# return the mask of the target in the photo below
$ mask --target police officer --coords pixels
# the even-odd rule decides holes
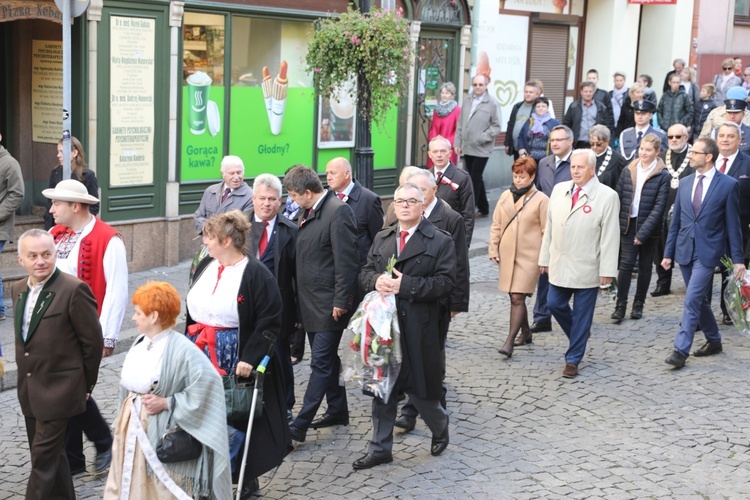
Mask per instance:
[[[638,150],[642,138],[649,133],[654,133],[661,139],[661,151],[667,150],[667,138],[665,132],[650,125],[656,107],[652,102],[645,100],[633,101],[635,126],[624,130],[620,135],[619,141],[620,147],[620,154],[628,161],[638,158]]]
[[[750,128],[742,122],[747,106],[747,101],[740,99],[728,99],[724,101],[726,108],[726,115],[727,121],[735,123],[740,127],[741,133],[741,139],[739,147],[739,151],[750,155]],[[717,139],[719,126],[712,131],[711,136],[715,141]]]

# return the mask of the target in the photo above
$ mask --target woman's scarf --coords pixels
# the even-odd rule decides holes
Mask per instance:
[[[624,99],[624,95],[630,90],[624,86],[619,90],[615,88],[612,91],[612,99],[611,99],[613,111],[614,121],[616,123],[618,122],[621,111],[622,105]]]
[[[436,106],[434,111],[438,116],[443,117],[447,116],[456,108],[457,104],[457,103],[454,99],[444,103],[440,101]]]
[[[532,182],[528,186],[521,188],[517,188],[514,184],[509,188],[512,194],[514,199],[514,204],[522,197],[527,194],[534,184],[532,179]]]
[[[532,111],[531,120],[532,118],[531,133],[539,135],[544,133],[543,125],[552,118],[549,111],[543,115],[539,115]]]

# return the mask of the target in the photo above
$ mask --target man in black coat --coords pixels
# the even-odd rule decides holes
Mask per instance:
[[[284,186],[293,200],[300,206],[299,225],[296,249],[296,262],[298,293],[302,323],[307,332],[311,349],[311,373],[301,409],[289,429],[294,441],[305,442],[306,429],[348,424],[349,418],[345,389],[338,382],[341,362],[337,351],[343,331],[356,307],[357,277],[359,273],[356,224],[351,208],[323,186],[316,172],[302,165],[296,165],[284,176]],[[327,402],[327,412],[317,420],[312,421],[325,395]]]
[[[248,253],[258,258],[273,274],[278,285],[282,300],[282,311],[280,335],[276,339],[275,348],[283,373],[288,420],[291,420],[291,411],[295,403],[294,390],[294,373],[291,361],[290,344],[290,336],[295,332],[297,323],[296,264],[296,239],[298,228],[293,222],[279,214],[281,204],[282,186],[278,178],[270,174],[262,174],[255,178],[253,189],[253,209],[245,213],[252,226],[248,234]]]
[[[681,124],[675,124],[668,129],[668,149],[660,153],[660,157],[665,163],[665,169],[670,176],[670,182],[661,237],[654,256],[654,262],[657,274],[656,289],[650,294],[655,297],[671,294],[672,268],[666,270],[661,266],[671,217],[671,213],[677,194],[680,179],[692,174],[694,170],[689,163],[688,153],[691,148],[688,143],[689,135],[686,127]]]
[[[541,95],[541,89],[536,81],[531,80],[525,83],[524,90],[524,100],[513,105],[507,125],[504,145],[506,155],[513,155],[514,159],[518,159],[519,155],[516,147],[519,134],[524,123],[528,120],[532,113],[534,100]]]
[[[750,233],[750,157],[739,149],[742,142],[742,136],[740,126],[733,122],[726,122],[717,129],[717,137],[716,141],[719,148],[719,155],[715,163],[717,170],[736,179],[739,183],[740,219],[742,234],[742,245],[745,255],[745,261],[747,265],[747,250]],[[729,325],[733,324],[726,308],[723,298],[727,281],[723,279],[721,288],[720,303],[723,316],[723,325]],[[722,274],[723,278],[730,276],[725,270]]]
[[[449,442],[448,415],[440,403],[442,392],[441,364],[435,362],[440,357],[440,303],[449,296],[454,285],[456,256],[452,239],[421,216],[425,207],[423,193],[415,184],[406,183],[398,188],[394,195],[398,223],[378,233],[368,256],[368,261],[359,276],[361,287],[369,292],[375,290],[385,295],[395,294],[401,336],[400,341],[403,359],[398,379],[387,402],[375,397],[372,403],[373,435],[366,454],[352,464],[354,469],[366,469],[392,461],[393,429],[397,411],[397,395],[400,387],[408,395],[432,433],[431,454],[436,457],[445,450]],[[392,255],[398,257],[391,277],[383,273]]]
[[[608,109],[610,115],[613,119],[613,125],[614,123],[614,113],[612,108],[611,97],[610,92],[600,88],[598,88],[599,76],[597,69],[590,69],[587,73],[587,81],[594,84],[594,99],[604,104]],[[611,130],[614,132],[614,129]]]
[[[451,150],[451,142],[441,136],[436,136],[429,144],[428,154],[434,165],[432,171],[435,176],[438,187],[437,196],[449,204],[453,210],[461,214],[465,224],[467,247],[471,242],[475,221],[475,206],[473,185],[468,173],[458,168],[450,162]]]
[[[380,197],[352,178],[352,169],[348,160],[342,157],[337,157],[327,163],[326,170],[326,177],[328,186],[340,200],[349,205],[354,214],[357,226],[357,243],[359,254],[359,261],[360,269],[366,262],[368,253],[374,237],[382,227],[384,214]]]
[[[613,132],[614,126],[611,110],[611,101],[609,108],[605,103],[594,98],[596,88],[595,84],[587,81],[580,84],[580,98],[572,103],[569,107],[563,119],[563,124],[569,127],[574,132],[574,149],[589,148],[589,132],[592,127],[597,124],[601,124],[606,126]]]
[[[609,145],[611,136],[610,131],[606,126],[600,125],[595,125],[589,132],[590,147],[596,156],[596,174],[600,182],[606,185],[615,190],[621,173],[626,165],[625,159]]]

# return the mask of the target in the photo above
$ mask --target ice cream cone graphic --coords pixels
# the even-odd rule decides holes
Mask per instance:
[[[270,75],[268,67],[264,66],[262,70],[263,79],[262,82],[262,89],[266,107],[268,120],[270,125],[272,121],[271,117],[272,97],[273,85],[273,81]]]
[[[567,0],[553,0],[552,2],[556,13],[563,13],[565,8],[567,5]]]
[[[505,9],[505,6],[506,0],[499,0],[499,8],[500,10]]]
[[[272,93],[271,112],[269,116],[270,120],[271,131],[273,135],[279,135],[281,131],[287,95],[288,85],[287,73],[288,67],[286,60],[282,60],[278,76],[274,79]]]

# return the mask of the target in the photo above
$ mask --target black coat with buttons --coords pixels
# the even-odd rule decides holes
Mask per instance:
[[[636,238],[642,242],[650,238],[659,238],[661,234],[669,193],[671,176],[667,173],[665,165],[661,158],[657,158],[657,164],[652,172],[647,177],[642,188],[636,221]],[[621,172],[616,191],[620,199],[620,209],[619,220],[622,235],[627,233],[631,222],[630,213],[634,198],[638,164],[640,160],[635,159]]]
[[[398,257],[395,268],[403,273],[396,301],[401,336],[402,364],[398,380],[400,385],[405,391],[424,399],[437,400],[442,397],[442,374],[440,358],[443,345],[439,326],[441,301],[447,300],[455,283],[455,248],[451,237],[423,218]],[[368,256],[368,260],[359,276],[361,287],[367,292],[373,291],[378,278],[385,270],[390,258],[396,255],[399,241],[399,225],[395,224],[377,233]]]

